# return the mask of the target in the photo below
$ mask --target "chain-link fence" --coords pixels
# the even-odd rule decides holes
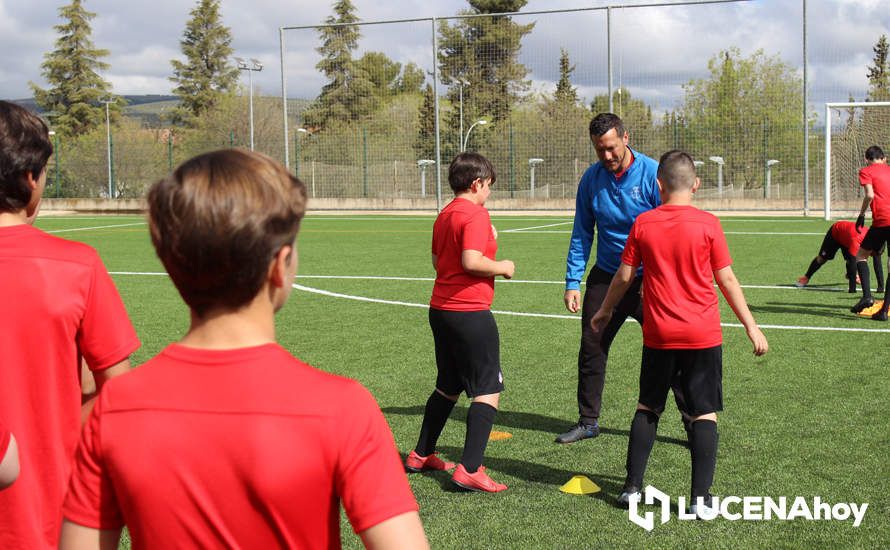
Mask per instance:
[[[579,177],[596,158],[588,133],[588,123],[595,112],[612,111],[624,118],[633,148],[654,158],[673,147],[689,151],[696,160],[703,185],[696,198],[705,208],[822,210],[824,147],[822,106],[828,101],[846,100],[850,93],[845,80],[829,68],[853,63],[834,54],[829,40],[808,41],[805,22],[829,20],[835,1],[755,2],[719,1],[502,14],[468,14],[446,17],[281,28],[282,96],[290,98],[286,103],[254,89],[253,123],[256,148],[284,161],[308,186],[318,208],[437,208],[450,198],[446,166],[461,149],[477,150],[492,159],[499,176],[489,204],[490,208],[572,208]],[[107,185],[104,134],[70,149],[60,144],[56,175],[50,172],[50,195],[107,196],[140,196],[151,182],[188,156],[210,148],[248,145],[248,90],[215,120],[203,124],[202,132],[115,127],[112,186]],[[847,141],[852,168],[870,143]],[[859,186],[848,173],[837,178],[840,193]],[[816,57],[826,69],[810,75],[804,59]],[[890,136],[880,132],[867,138],[888,148]],[[861,70],[864,74],[871,52],[862,51]],[[780,29],[768,22],[786,21]]]

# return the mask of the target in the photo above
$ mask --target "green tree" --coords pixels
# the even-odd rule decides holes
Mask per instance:
[[[377,105],[375,94],[375,84],[352,58],[352,53],[357,47],[360,36],[355,8],[350,0],[337,0],[334,5],[334,15],[329,16],[325,23],[338,26],[319,27],[318,31],[321,39],[321,45],[317,49],[322,58],[316,66],[327,77],[328,81],[315,101],[303,114],[305,124],[322,127],[328,126],[337,121],[347,121],[365,117],[374,111]]]
[[[488,115],[495,123],[507,120],[521,93],[528,89],[527,68],[517,60],[522,38],[532,30],[534,23],[524,25],[515,23],[510,17],[499,14],[519,11],[528,0],[467,0],[472,8],[461,13],[468,14],[491,14],[491,17],[479,17],[462,19],[453,25],[443,22],[439,30],[439,62],[442,82],[449,85],[463,81],[469,83],[463,87],[464,120]],[[450,86],[448,97],[452,105],[458,105],[460,92],[457,86]],[[455,130],[458,126],[458,113],[452,112],[449,126]]]
[[[356,63],[356,70],[364,73],[362,76],[372,82],[374,86],[374,92],[379,97],[384,97],[397,93],[399,84],[398,80],[402,68],[401,64],[392,60],[382,52],[366,52]]]
[[[571,79],[571,74],[575,71],[575,66],[570,63],[568,52],[561,48],[561,53],[559,63],[559,67],[560,77],[557,84],[554,98],[557,104],[563,106],[572,106],[576,105],[578,98],[576,89],[572,86]]]
[[[710,156],[722,156],[725,161],[724,171],[725,181],[736,186],[755,187],[762,181],[766,159],[778,159],[787,167],[797,166],[802,156],[800,138],[802,103],[802,78],[798,71],[777,56],[768,56],[761,49],[744,59],[737,47],[716,54],[707,64],[711,77],[689,81],[684,87],[685,97],[678,114],[683,126],[683,144],[695,158],[705,159]]]
[[[435,98],[432,86],[428,83],[423,92],[423,100],[420,108],[418,112],[417,133],[414,143],[414,149],[419,159],[434,159],[435,151]]]
[[[34,83],[30,83],[37,105],[48,112],[47,116],[54,129],[61,134],[75,136],[83,135],[103,124],[105,120],[105,109],[100,100],[111,97],[111,85],[99,75],[98,71],[107,70],[110,65],[100,60],[109,54],[108,50],[96,48],[92,42],[90,21],[96,14],[85,10],[82,0],[75,0],[57,10],[64,22],[53,27],[58,34],[53,51],[45,54],[42,66],[42,74],[49,85],[49,89],[42,89]],[[116,102],[111,105],[115,116],[119,110]]]
[[[400,93],[421,93],[426,78],[423,70],[413,62],[409,62],[404,67],[398,83],[398,89]]]
[[[869,92],[868,97],[870,101],[885,101],[890,100],[890,57],[887,56],[890,51],[890,46],[886,35],[881,35],[873,50],[874,54],[872,66],[868,67]]]
[[[238,69],[231,64],[229,59],[233,51],[231,46],[232,38],[230,29],[222,24],[219,0],[199,0],[196,6],[192,9],[180,44],[185,61],[171,60],[175,76],[169,78],[175,85],[173,93],[180,98],[180,106],[171,114],[174,122],[193,126],[197,119],[219,102],[225,96],[232,93],[236,87],[238,76]]]

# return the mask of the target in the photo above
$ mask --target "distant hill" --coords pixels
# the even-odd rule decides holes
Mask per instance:
[[[136,118],[140,120],[144,126],[151,128],[163,127],[166,123],[164,115],[176,107],[179,103],[178,96],[171,95],[147,94],[149,95],[127,95],[121,96],[128,104],[122,109],[125,116]],[[288,100],[288,118],[295,117],[309,106],[312,100],[293,98]],[[11,100],[11,101],[39,113],[44,112],[36,104],[33,98]]]

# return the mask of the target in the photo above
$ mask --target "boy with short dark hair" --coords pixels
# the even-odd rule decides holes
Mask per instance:
[[[618,503],[626,508],[632,499],[639,501],[645,468],[655,439],[659,417],[663,411],[672,380],[677,374],[685,397],[685,411],[692,423],[689,432],[692,463],[692,491],[694,514],[702,506],[708,507],[717,454],[717,411],[722,410],[722,337],[718,299],[713,287],[713,278],[754,344],[754,355],[763,355],[768,349],[767,341],[752,317],[739,284],[731,268],[732,262],[721,226],[716,217],[691,205],[693,195],[700,184],[690,155],[676,150],[665,153],[659,161],[658,181],[663,205],[637,216],[628,238],[622,260],[601,307],[591,320],[593,330],[602,330],[611,317],[615,306],[632,283],[635,270],[641,263],[645,264],[643,285],[645,290],[642,358],[639,401],[631,427],[626,465],[627,475]]]
[[[129,371],[129,356],[140,344],[119,294],[99,256],[91,246],[54,237],[32,226],[38,212],[46,180],[46,168],[52,149],[46,124],[31,111],[12,103],[0,100],[0,304],[4,305],[0,326],[0,416],[15,436],[20,460],[24,466],[15,484],[0,494],[0,548],[56,548],[62,519],[60,511],[81,426],[82,413],[93,404],[82,395],[81,364],[84,359],[100,391],[109,379]]]
[[[497,234],[484,205],[496,176],[490,161],[479,153],[460,153],[450,165],[448,179],[456,197],[440,212],[434,224],[432,243],[432,262],[436,275],[429,311],[429,322],[434,336],[436,364],[438,373],[434,390],[427,401],[418,444],[408,455],[405,466],[408,471],[449,470],[456,464],[440,460],[435,452],[436,443],[461,392],[465,392],[472,402],[469,408],[463,454],[451,481],[464,489],[491,493],[506,490],[507,486],[491,479],[481,464],[504,386],[499,357],[499,333],[490,308],[494,293],[494,277],[512,278],[515,267],[511,260],[495,260],[497,249]]]
[[[865,155],[868,165],[860,170],[859,179],[865,193],[856,225],[857,230],[865,226],[865,213],[870,205],[872,213],[872,224],[863,240],[856,257],[856,268],[861,280],[863,295],[859,302],[851,308],[851,312],[858,313],[874,304],[869,283],[869,272],[866,259],[874,252],[885,246],[890,239],[890,167],[882,149],[875,144],[866,150]],[[885,290],[883,306],[871,316],[873,320],[888,321],[888,308],[890,308],[890,284]]]
[[[296,235],[306,207],[305,185],[266,155],[242,150],[222,150],[194,157],[152,188],[148,196],[151,238],[158,255],[192,314],[189,333],[136,370],[106,387],[85,426],[64,510],[61,548],[98,548],[103,541],[115,547],[125,522],[135,547],[327,548],[340,546],[339,509],[341,500],[352,525],[367,546],[383,548],[423,548],[427,546],[414,499],[386,421],[370,393],[355,381],[322,372],[296,359],[276,343],[274,315],[289,297],[297,265]]]
[[[833,224],[826,233],[817,256],[811,262],[805,274],[798,279],[795,286],[799,288],[806,287],[815,273],[828,261],[834,259],[837,252],[841,252],[846,264],[846,277],[848,281],[848,293],[856,293],[858,275],[856,271],[856,256],[865,235],[852,221],[838,221]],[[883,247],[872,253],[873,267],[877,282],[878,292],[884,292]]]

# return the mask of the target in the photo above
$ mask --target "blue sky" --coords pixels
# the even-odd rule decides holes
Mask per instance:
[[[660,109],[670,108],[682,95],[682,83],[707,75],[707,60],[730,45],[740,48],[745,56],[759,48],[795,67],[801,66],[801,15],[803,0],[756,0],[731,4],[688,7],[634,8],[613,11],[613,79]],[[170,59],[180,57],[179,43],[188,14],[196,2],[177,0],[123,2],[119,0],[85,0],[86,8],[98,14],[93,21],[94,44],[111,51],[106,77],[117,94],[169,94]],[[813,102],[846,100],[849,93],[861,100],[867,87],[865,74],[876,39],[890,28],[890,11],[885,0],[808,0],[809,75]],[[577,67],[574,82],[585,99],[605,89],[605,11],[559,15],[525,16],[522,22],[536,22],[535,30],[525,39],[521,60],[528,66],[531,89],[545,94],[552,89],[560,48],[566,47]],[[319,24],[332,10],[330,1],[226,0],[221,4],[224,23],[231,28],[236,55],[259,58],[266,68],[253,79],[259,91],[267,95],[280,95],[279,27]],[[8,54],[0,70],[0,98],[16,99],[30,96],[28,80],[44,85],[39,67],[45,53],[53,49],[58,8],[68,2],[0,0],[0,48]],[[380,50],[400,61],[414,61],[428,69],[431,62],[429,22],[364,28],[361,50]],[[314,30],[288,32],[286,74],[290,96],[313,97],[324,80],[314,69],[316,59]],[[365,21],[453,15],[468,5],[464,0],[353,0],[360,18]],[[605,6],[608,2],[573,0],[530,0],[523,11]]]

